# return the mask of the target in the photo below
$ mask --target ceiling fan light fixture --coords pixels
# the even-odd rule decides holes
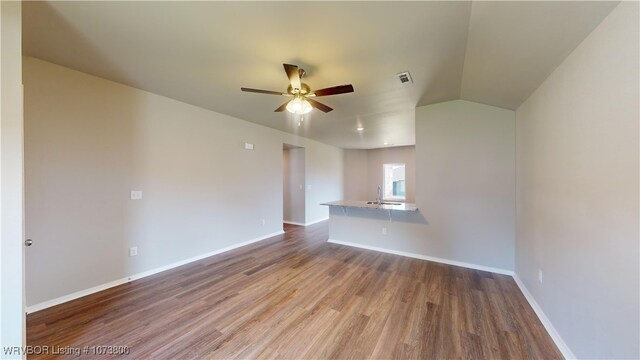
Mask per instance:
[[[241,87],[241,91],[248,92],[275,95],[293,96],[293,99],[284,103],[273,111],[276,112],[282,112],[285,110],[297,115],[303,115],[308,113],[315,108],[325,113],[332,112],[332,108],[310,97],[318,98],[317,97],[352,93],[354,90],[352,84],[344,85],[340,85],[311,91],[310,87],[306,84],[301,82],[301,79],[305,74],[304,70],[295,65],[289,64],[282,64],[289,80],[289,84],[286,93],[282,92]]]
[[[300,96],[296,96],[287,104],[286,108],[289,112],[294,114],[301,115],[309,113],[312,109],[311,105],[304,97]]]

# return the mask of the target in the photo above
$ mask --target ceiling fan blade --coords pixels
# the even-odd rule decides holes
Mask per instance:
[[[242,87],[241,90],[245,92],[249,92],[265,94],[278,95],[288,95],[288,94],[280,92],[274,91],[257,89],[247,88]]]
[[[341,85],[322,89],[316,90],[312,93],[314,93],[316,97],[323,96],[335,95],[339,94],[348,93],[354,92],[353,86],[350,84],[346,85]]]
[[[285,110],[287,105],[288,105],[289,102],[286,102],[283,104],[275,110],[273,111],[276,112],[281,112]]]
[[[315,100],[308,98],[307,97],[307,101],[311,104],[311,106],[316,108],[326,113],[327,113],[333,110],[332,108]]]
[[[299,72],[298,66],[289,64],[283,64],[285,71],[287,74],[292,89],[301,89],[300,73]]]

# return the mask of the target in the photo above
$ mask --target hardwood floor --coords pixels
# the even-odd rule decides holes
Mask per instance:
[[[441,359],[458,358],[515,359],[524,358],[551,359],[563,358],[511,277],[327,243],[328,223],[324,222],[307,227],[285,225],[285,234],[28,315],[27,320],[27,345],[57,347],[126,346],[129,350],[128,358],[157,358],[168,359],[191,358],[364,359]],[[55,356],[34,356],[30,358],[51,358]]]

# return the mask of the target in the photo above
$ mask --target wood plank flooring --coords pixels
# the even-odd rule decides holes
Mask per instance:
[[[285,225],[285,234],[28,315],[27,320],[27,343],[32,346],[67,347],[102,346],[128,346],[130,352],[125,358],[189,359],[193,358],[244,359],[516,359],[524,358],[551,359],[563,358],[511,277],[327,243],[328,222],[305,227]],[[56,358],[50,355],[33,356],[29,358]]]

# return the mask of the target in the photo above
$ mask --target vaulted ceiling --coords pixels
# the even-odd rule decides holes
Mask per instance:
[[[414,144],[414,112],[416,106],[457,99],[463,99],[515,110],[618,3],[614,2],[224,2],[75,2],[25,2],[23,6],[24,54],[249,121],[345,148],[379,148],[385,142],[395,145]],[[353,84],[355,93],[322,98],[323,102],[336,110],[326,114],[314,110],[300,127],[291,114],[272,112],[287,98],[240,92],[240,86],[286,91],[287,82],[282,63],[296,64],[307,70],[306,82],[314,89],[349,83]],[[394,74],[409,70],[415,83],[403,86]],[[361,133],[355,130],[360,124],[365,128]]]

